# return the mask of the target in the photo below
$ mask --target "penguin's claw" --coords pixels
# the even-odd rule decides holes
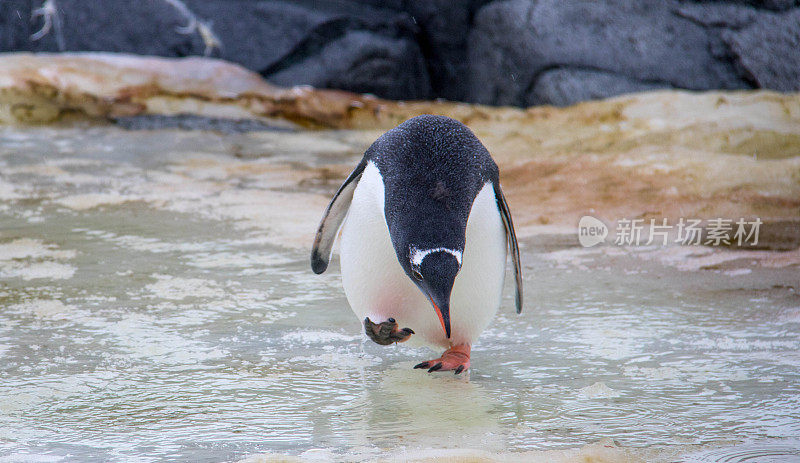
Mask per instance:
[[[441,371],[453,371],[457,375],[470,368],[470,355],[471,347],[468,345],[459,345],[452,347],[443,353],[440,358],[429,361],[422,362],[413,367],[415,369],[428,368],[428,372]]]
[[[436,371],[442,368],[442,362],[439,362],[437,363],[428,369],[428,371],[429,373],[435,371]]]
[[[363,323],[366,335],[372,340],[378,344],[383,345],[388,345],[394,343],[406,341],[415,332],[409,328],[398,329],[398,326],[394,318],[389,318],[387,321],[375,324],[367,316]]]

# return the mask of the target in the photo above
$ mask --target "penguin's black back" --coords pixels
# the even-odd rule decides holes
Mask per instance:
[[[374,161],[383,178],[385,193],[385,214],[393,244],[401,262],[407,258],[410,244],[422,249],[440,247],[463,250],[467,222],[474,199],[487,182],[498,185],[498,167],[486,149],[468,127],[460,122],[444,116],[422,115],[408,120],[381,136],[366,152],[362,162]]]

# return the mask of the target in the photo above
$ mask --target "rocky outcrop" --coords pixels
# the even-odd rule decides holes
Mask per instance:
[[[287,122],[315,127],[358,128],[366,146],[384,130],[418,114],[443,114],[463,121],[480,137],[502,168],[505,192],[513,208],[519,233],[524,234],[532,227],[574,225],[582,214],[608,218],[759,217],[771,224],[773,247],[786,247],[797,240],[797,221],[800,217],[800,95],[761,91],[713,92],[657,91],[560,108],[548,106],[519,109],[439,102],[395,102],[338,91],[275,87],[242,67],[218,60],[197,58],[176,59],[148,58],[104,54],[50,55],[13,54],[0,57],[0,122],[53,122],[78,117],[116,121],[123,117],[121,127],[143,129],[165,127],[213,130],[261,130]],[[185,115],[215,118],[256,120],[264,124],[240,121],[233,124],[213,118],[210,125]],[[319,173],[334,188],[344,171]],[[145,114],[182,117],[134,119]]]
[[[561,2],[556,0],[513,0],[492,3],[481,10],[476,19],[470,40],[470,94],[476,102],[521,105],[548,103],[563,105],[589,99],[656,88],[677,88],[697,90],[719,89],[770,88],[786,91],[800,89],[800,20],[800,8],[779,13],[723,3],[687,4],[667,0],[632,2],[622,0]]]
[[[736,0],[720,1],[658,0],[627,1],[623,0],[467,0],[456,2],[441,0],[323,0],[149,0],[141,3],[122,0],[6,0],[0,3],[0,51],[106,51],[170,57],[209,56],[236,62],[282,86],[302,84],[374,94],[382,98],[410,100],[436,98],[499,105],[564,104],[644,90],[674,88],[694,90],[760,88],[788,91],[800,89],[800,3],[796,0]]]
[[[257,74],[235,64],[216,59],[195,57],[176,59],[102,53],[72,53],[46,54],[13,53],[0,55],[0,123],[50,123],[66,118],[116,119],[148,115],[179,115],[190,114],[213,118],[252,119],[271,122],[286,121],[300,126],[316,128],[390,128],[414,115],[433,112],[444,113],[459,118],[481,117],[485,108],[476,105],[430,102],[397,102],[336,90],[321,90],[306,86],[286,88],[273,85],[265,81]],[[507,108],[491,108],[494,114],[517,114],[520,110]]]
[[[423,57],[415,38],[417,27],[409,14],[385,8],[374,8],[354,2],[316,1],[299,2],[239,0],[154,0],[139,2],[123,0],[56,0],[52,12],[36,11],[40,1],[11,0],[0,4],[0,51],[107,51],[170,57],[198,55],[216,57],[235,62],[260,73],[279,85],[303,84],[377,94],[387,98],[425,99],[431,97],[431,88]]]
[[[371,125],[385,117],[393,118],[390,103],[370,97],[334,90],[315,90],[309,87],[281,88],[265,82],[260,76],[237,65],[214,59],[202,58],[173,59],[99,53],[30,54],[20,53],[0,55],[0,122],[47,123],[69,116],[111,119],[141,115],[199,114],[204,116],[249,119],[269,118],[285,120],[313,127],[357,127],[363,112]]]
[[[558,106],[566,106],[580,101],[600,99],[608,96],[666,88],[671,88],[661,83],[643,81],[606,71],[564,67],[559,67],[543,71],[532,83],[527,93],[522,99],[522,105],[535,105],[550,104]],[[519,104],[516,98],[507,104]]]
[[[800,89],[800,32],[800,8],[783,14],[762,13],[760,20],[752,22],[741,28],[722,31],[721,36],[736,58],[736,62],[748,78],[757,88],[767,88],[783,91],[795,91]]]

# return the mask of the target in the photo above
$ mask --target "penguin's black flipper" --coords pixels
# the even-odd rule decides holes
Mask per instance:
[[[494,183],[494,188],[496,199],[501,215],[506,234],[508,244],[513,262],[514,268],[516,288],[515,300],[517,313],[521,313],[523,301],[523,285],[519,249],[512,218],[511,214],[499,184]]]
[[[366,165],[366,161],[362,160],[339,188],[326,209],[317,231],[311,253],[311,268],[317,274],[323,273],[327,268],[331,257],[333,244],[337,234],[347,214],[353,197],[354,191]]]

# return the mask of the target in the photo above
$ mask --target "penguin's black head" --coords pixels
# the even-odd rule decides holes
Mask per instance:
[[[429,299],[437,315],[448,339],[451,335],[450,314],[450,297],[456,276],[460,270],[461,262],[461,251],[444,248],[417,249],[412,246],[406,271],[414,282]]]

